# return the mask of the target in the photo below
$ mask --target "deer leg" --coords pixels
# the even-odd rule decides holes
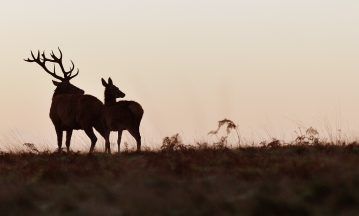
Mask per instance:
[[[91,141],[91,147],[89,153],[91,154],[94,150],[97,140],[96,134],[95,136],[93,129],[91,128],[93,127],[85,129],[85,132],[90,139]]]
[[[105,140],[105,153],[111,153],[110,146],[110,140],[109,142],[110,136],[110,131],[101,124],[98,124],[93,127],[101,134],[101,135]]]
[[[132,130],[128,130],[131,135],[135,138],[137,145],[137,152],[140,152],[141,150],[141,136],[139,130],[140,129],[130,129]]]
[[[70,146],[72,134],[73,130],[67,130],[66,133],[66,144],[67,152],[70,152]]]
[[[120,147],[122,135],[123,130],[122,132],[122,130],[118,130],[118,138],[117,142],[118,146],[118,154],[120,154]]]
[[[58,152],[61,152],[62,150],[62,145],[63,131],[60,129],[56,129],[57,138],[58,148]]]
[[[105,149],[106,147],[105,152],[107,152],[109,154],[111,154],[110,139],[110,132],[106,132],[105,145]]]
[[[95,128],[101,135],[105,140],[105,153],[111,153],[110,146],[110,140],[109,142],[110,136],[110,131],[106,129],[105,129],[102,127],[95,126]]]

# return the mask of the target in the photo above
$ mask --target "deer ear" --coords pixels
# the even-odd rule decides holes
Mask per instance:
[[[107,87],[108,85],[104,79],[102,78],[101,80],[104,87]]]
[[[52,81],[55,86],[58,86],[60,83],[61,82],[53,81],[55,80]]]
[[[113,85],[112,79],[110,77],[108,80],[108,84]]]

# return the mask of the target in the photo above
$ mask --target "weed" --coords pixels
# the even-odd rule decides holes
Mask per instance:
[[[233,131],[235,131],[238,139],[238,146],[240,146],[241,142],[240,135],[238,130],[238,126],[231,120],[227,119],[223,119],[223,120],[218,121],[218,124],[217,129],[213,130],[208,133],[210,135],[217,135],[222,127],[225,127],[226,133],[225,135],[221,137],[217,143],[214,144],[216,145],[221,144],[221,145],[225,144],[226,146],[229,134]]]
[[[40,152],[33,143],[25,143],[23,144],[30,152],[35,153],[40,153]]]
[[[305,132],[304,134],[299,126],[298,131],[296,131],[294,132],[298,135],[297,136],[294,141],[295,144],[319,144],[320,142],[319,136],[319,132],[315,129],[313,127],[309,127]]]
[[[161,151],[168,152],[180,150],[185,150],[186,148],[186,147],[182,142],[180,137],[178,133],[170,137],[165,137],[163,140],[161,148],[160,146]]]

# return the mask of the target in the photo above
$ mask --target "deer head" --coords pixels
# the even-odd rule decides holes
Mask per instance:
[[[118,87],[114,85],[111,78],[109,78],[107,84],[106,81],[102,78],[101,80],[103,85],[105,88],[105,104],[108,103],[115,103],[117,98],[121,98],[125,97],[125,93],[121,92]]]
[[[55,81],[53,81],[53,83],[56,87],[55,94],[84,94],[83,90],[75,86],[70,83],[70,80],[77,76],[79,74],[79,70],[78,68],[76,74],[72,75],[72,71],[73,72],[75,68],[74,64],[72,60],[71,61],[72,66],[70,67],[69,71],[66,71],[63,65],[62,59],[63,55],[62,56],[62,51],[58,48],[60,55],[59,57],[56,56],[53,51],[50,54],[50,58],[46,57],[45,52],[40,53],[40,51],[37,52],[36,58],[34,54],[31,50],[31,58],[25,59],[23,59],[27,62],[34,62],[41,66],[45,71],[45,72],[49,74],[56,79],[60,81],[61,82]],[[63,76],[59,76],[56,72],[56,66],[55,64],[58,64],[63,74]],[[54,63],[53,66],[53,71],[49,70],[46,65],[47,61],[48,62]]]

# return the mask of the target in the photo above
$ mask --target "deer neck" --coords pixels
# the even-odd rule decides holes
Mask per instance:
[[[106,106],[110,106],[116,104],[116,98],[112,97],[110,97],[107,95],[105,95],[105,104]]]
[[[56,98],[58,96],[63,95],[65,94],[60,93],[55,91],[53,94],[53,95],[52,99]]]

